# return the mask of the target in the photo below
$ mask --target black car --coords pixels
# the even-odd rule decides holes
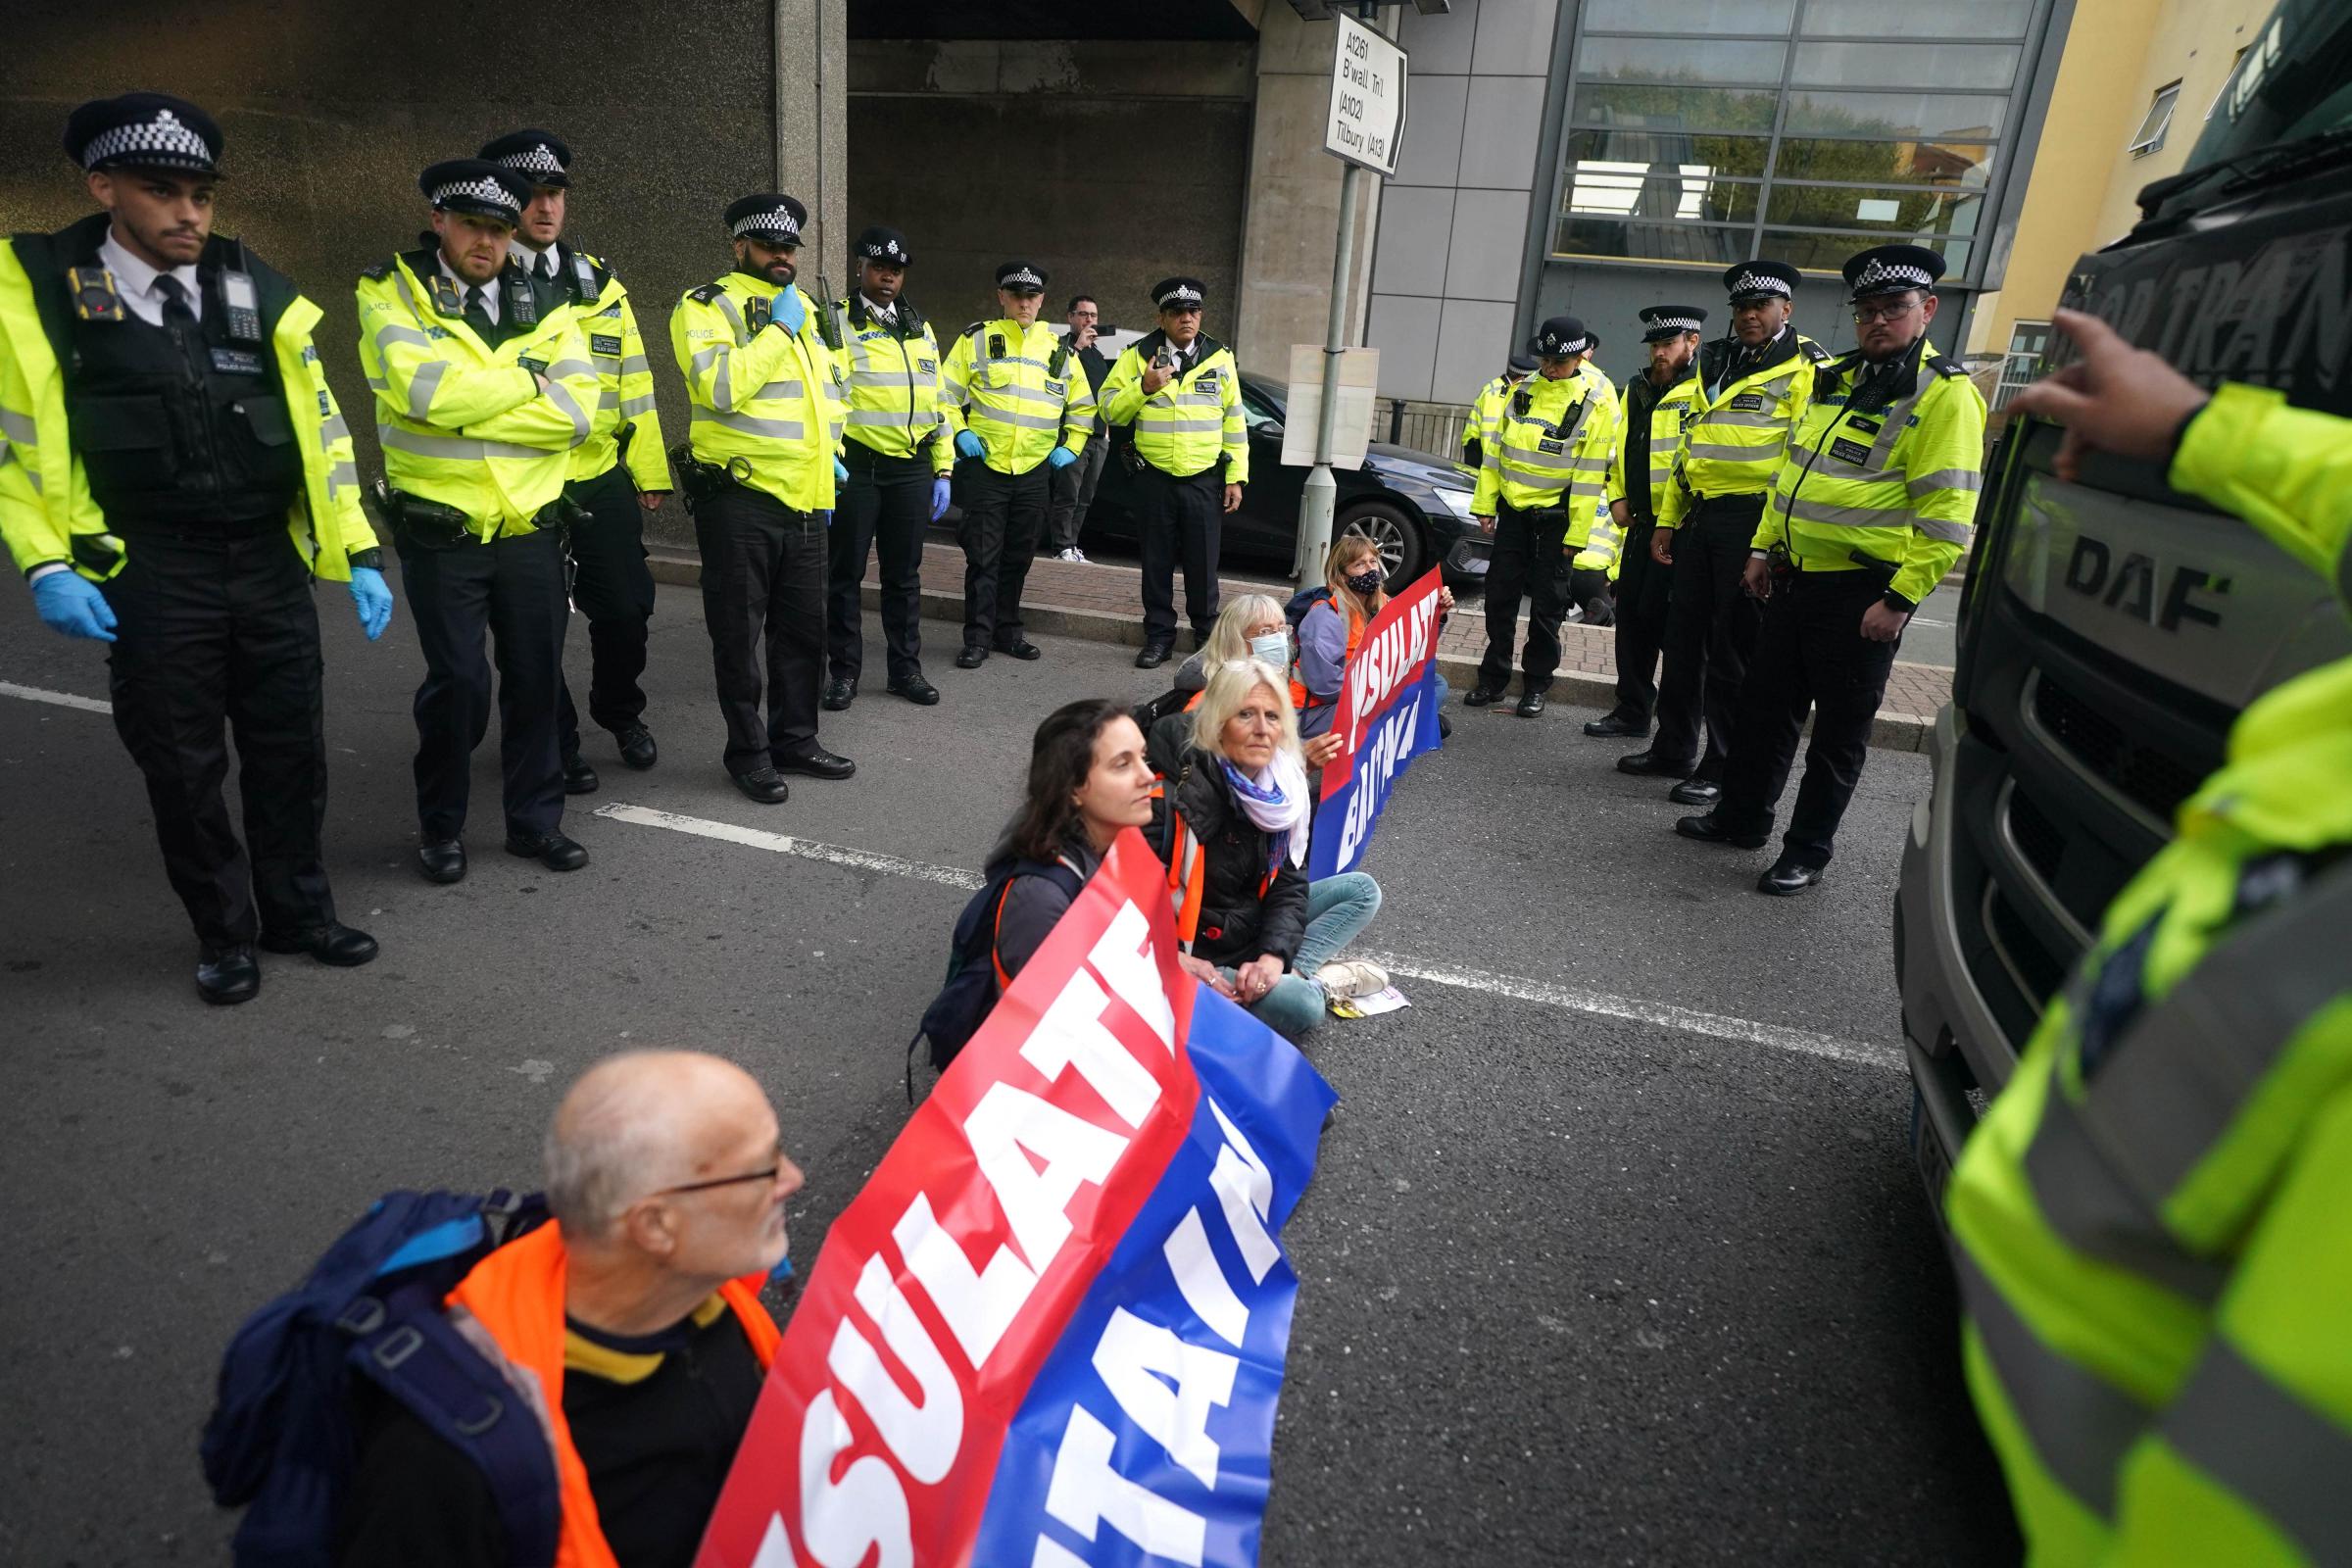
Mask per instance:
[[[1362,469],[1334,469],[1337,488],[1334,532],[1369,535],[1378,545],[1392,591],[1407,585],[1437,563],[1447,585],[1460,589],[1481,585],[1489,564],[1491,540],[1469,519],[1473,481],[1446,459],[1389,444],[1373,442]],[[1240,512],[1223,519],[1221,557],[1266,564],[1286,572],[1294,559],[1303,484],[1311,469],[1281,463],[1286,404],[1283,388],[1245,372],[1240,391],[1250,443],[1250,477]],[[1136,492],[1128,463],[1132,433],[1113,426],[1111,451],[1085,523],[1084,536],[1131,543],[1137,538]]]

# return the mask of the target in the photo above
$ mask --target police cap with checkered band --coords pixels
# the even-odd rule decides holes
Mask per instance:
[[[1205,307],[1205,287],[1201,281],[1194,277],[1178,276],[1161,280],[1151,289],[1151,296],[1158,310],[1198,311]]]
[[[435,210],[514,224],[532,198],[532,184],[518,172],[483,158],[449,160],[429,168],[419,176],[419,188]]]
[[[559,137],[543,129],[525,128],[497,138],[480,147],[478,156],[515,171],[536,187],[565,188],[568,184],[568,166],[572,159],[571,149]]]
[[[1049,274],[1032,263],[1008,261],[1000,265],[995,273],[996,285],[999,290],[1017,295],[1043,294]]]
[[[1545,319],[1529,343],[1529,352],[1543,359],[1554,359],[1583,354],[1590,351],[1592,340],[1581,319],[1571,316],[1560,316]]]
[[[1879,295],[1916,290],[1931,291],[1947,268],[1942,257],[1929,248],[1908,244],[1892,244],[1870,248],[1851,257],[1843,265],[1842,271],[1852,302]]]
[[[853,253],[859,261],[903,269],[911,265],[911,253],[905,236],[894,228],[875,224],[863,230],[854,243]]]
[[[1641,310],[1637,315],[1644,327],[1642,341],[1646,343],[1660,342],[1702,330],[1708,313],[1700,307],[1682,305],[1658,305]]]
[[[802,230],[808,220],[807,207],[796,198],[784,193],[760,193],[743,197],[725,209],[724,220],[731,237],[756,239],[770,246],[797,248],[802,244]]]
[[[1730,301],[1735,306],[1756,299],[1781,299],[1792,302],[1800,277],[1799,270],[1785,263],[1767,260],[1755,260],[1736,264],[1725,270],[1724,279]]]
[[[65,152],[87,172],[118,168],[156,169],[217,177],[224,139],[218,123],[202,109],[177,97],[143,91],[82,104],[69,115],[64,136]]]

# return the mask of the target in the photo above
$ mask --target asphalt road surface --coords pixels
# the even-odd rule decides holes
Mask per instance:
[[[1310,1051],[1342,1095],[1315,1182],[1286,1236],[1302,1279],[1263,1545],[1269,1565],[2013,1562],[2003,1492],[1964,1400],[1948,1269],[1910,1168],[1887,927],[1899,840],[1928,776],[1921,758],[1875,752],[1827,887],[1785,904],[1749,891],[1766,858],[1676,840],[1659,785],[1621,776],[1566,707],[1537,721],[1465,713],[1446,751],[1416,763],[1382,824],[1370,862],[1388,897],[1365,947],[1393,957],[1412,1009],[1325,1029]],[[823,734],[860,766],[854,784],[798,781],[786,807],[755,807],[727,785],[697,596],[662,588],[649,682],[662,764],[635,775],[592,736],[605,786],[566,820],[595,859],[567,877],[499,852],[495,739],[477,759],[472,875],[441,889],[412,871],[411,695],[422,666],[403,610],[381,646],[362,641],[340,587],[324,587],[333,792],[327,844],[342,915],[381,939],[383,956],[356,972],[269,956],[257,1003],[209,1010],[192,994],[193,943],[163,879],[139,781],[103,713],[23,695],[106,696],[100,652],[47,634],[20,595],[0,607],[0,1013],[8,1022],[0,1144],[9,1250],[0,1300],[0,1563],[218,1563],[233,1521],[209,1505],[195,1457],[220,1351],[230,1330],[385,1189],[533,1184],[544,1122],[567,1080],[614,1048],[675,1042],[728,1054],[766,1083],[810,1184],[792,1230],[801,1269],[903,1121],[902,1049],[936,983],[962,890],[925,867],[976,868],[1009,806],[1035,720],[1064,699],[1153,690],[1118,649],[1047,637],[1044,662],[951,668],[952,628],[925,626],[945,703],[925,710],[872,691]],[[613,802],[783,833],[855,853],[787,855],[590,814]],[[585,637],[574,627],[571,680],[585,692]]]

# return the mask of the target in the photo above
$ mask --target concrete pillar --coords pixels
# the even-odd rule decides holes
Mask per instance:
[[[797,197],[808,208],[809,223],[804,234],[801,269],[804,285],[812,291],[820,273],[832,282],[837,293],[847,289],[848,206],[848,27],[846,0],[773,0],[775,59],[775,163],[779,189]]]

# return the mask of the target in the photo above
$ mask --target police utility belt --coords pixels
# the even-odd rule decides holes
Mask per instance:
[[[374,504],[401,539],[423,549],[447,549],[482,541],[467,514],[460,509],[400,491],[379,478],[372,485]],[[587,520],[589,512],[566,494],[561,494],[531,517],[534,527],[544,530],[564,529]]]

